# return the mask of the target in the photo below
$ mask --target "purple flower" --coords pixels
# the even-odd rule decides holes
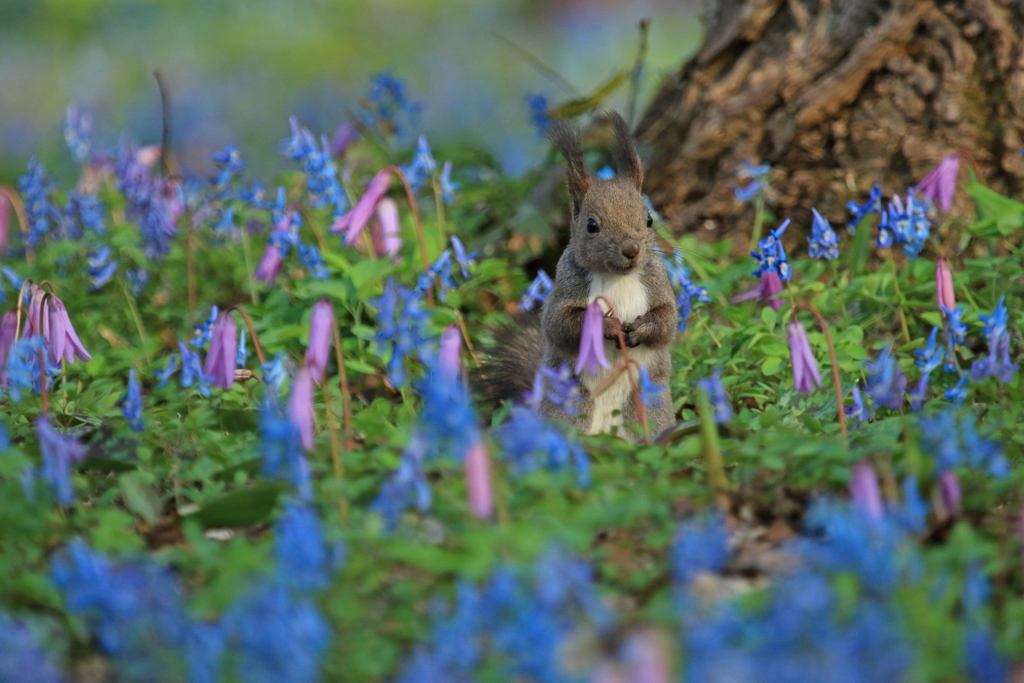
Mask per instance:
[[[403,243],[400,234],[400,225],[398,207],[397,202],[385,196],[379,202],[376,212],[377,219],[372,234],[372,239],[375,255],[379,257],[385,256],[396,257]]]
[[[951,206],[953,195],[955,191],[960,161],[955,153],[946,157],[914,187],[915,191],[934,204],[940,204],[944,212],[948,212]]]
[[[303,367],[298,370],[293,378],[288,406],[289,418],[292,424],[299,433],[303,447],[308,451],[312,451],[314,446],[313,429],[313,384],[310,369]]]
[[[254,278],[269,285],[273,283],[279,273],[283,263],[283,258],[280,250],[273,242],[268,241],[261,259],[254,274]]]
[[[335,320],[333,308],[330,302],[325,298],[314,304],[311,315],[309,336],[305,359],[306,365],[313,379],[318,383],[323,380],[329,358]]]
[[[585,367],[589,374],[596,375],[598,364],[609,370],[611,367],[604,354],[603,312],[597,301],[590,303],[585,312],[578,360],[574,371],[578,376]]]
[[[944,316],[946,315],[943,309],[954,310],[956,306],[953,281],[951,268],[945,258],[940,258],[936,264],[935,275],[936,285],[937,303]]]
[[[7,374],[7,362],[16,332],[17,320],[17,316],[15,311],[11,310],[4,313],[0,321],[0,386],[6,387],[8,383]]]
[[[357,242],[362,231],[377,209],[379,204],[386,194],[390,186],[391,180],[391,170],[386,168],[379,171],[371,181],[364,194],[350,211],[335,221],[330,228],[330,232],[346,232],[346,244],[350,246]]]
[[[451,324],[441,335],[438,363],[442,380],[454,386],[458,381],[460,365],[461,335],[456,324]]]
[[[70,505],[73,499],[73,490],[70,479],[70,463],[83,459],[88,449],[74,437],[64,438],[54,430],[49,421],[44,415],[37,419],[35,424],[43,460],[43,476],[52,488],[59,503],[65,506]]]
[[[814,390],[814,386],[821,387],[821,377],[813,354],[810,348],[805,329],[799,321],[794,320],[787,327],[788,338],[792,360],[795,388],[802,393],[808,393]]]
[[[850,482],[850,494],[853,504],[865,514],[870,520],[879,521],[883,520],[884,508],[877,478],[873,467],[866,461],[861,461],[855,465]]]
[[[761,304],[770,306],[775,311],[780,310],[784,304],[783,300],[774,298],[776,295],[783,291],[783,284],[777,272],[773,271],[766,271],[761,276],[760,284],[755,289],[735,297],[732,299],[732,303],[737,303],[755,298],[759,298]]]
[[[478,519],[485,520],[489,519],[493,513],[493,499],[491,487],[491,481],[490,466],[487,451],[482,441],[476,440],[465,453],[465,473],[467,489],[471,513]]]
[[[91,356],[85,348],[75,331],[63,302],[55,296],[51,296],[43,307],[43,336],[51,353],[51,357],[54,363],[59,363],[62,356],[69,364],[73,364],[76,356],[84,360],[92,360]]]
[[[350,145],[357,141],[360,135],[357,127],[351,120],[347,120],[337,128],[332,138],[330,147],[332,156],[337,157],[343,157]]]
[[[955,517],[959,517],[961,513],[961,507],[962,497],[958,479],[954,470],[950,469],[946,469],[938,478],[939,487],[943,503],[950,516]]]
[[[452,182],[450,178],[452,167],[452,163],[449,159],[443,166],[439,179],[443,201],[447,204],[452,204],[454,201],[454,191],[459,188],[460,183]]]
[[[887,405],[891,410],[897,410],[902,406],[906,387],[907,379],[891,354],[892,345],[884,347],[875,361],[866,361],[864,365],[868,372],[866,392],[872,401],[872,408],[876,410],[883,405]]]
[[[212,383],[226,390],[230,390],[234,381],[236,362],[236,343],[237,327],[229,312],[220,314],[213,326],[211,334],[210,345],[205,362],[204,371],[207,376],[212,377]]]

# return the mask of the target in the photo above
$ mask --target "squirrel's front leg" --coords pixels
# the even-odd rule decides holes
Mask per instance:
[[[673,303],[665,303],[651,309],[646,313],[636,318],[633,322],[623,326],[627,347],[632,348],[642,345],[653,347],[660,347],[669,344],[674,337],[678,323],[678,312]]]

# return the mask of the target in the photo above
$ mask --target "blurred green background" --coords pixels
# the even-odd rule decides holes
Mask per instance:
[[[295,114],[315,132],[332,132],[368,88],[370,75],[389,70],[407,82],[412,99],[424,103],[419,129],[438,147],[457,141],[490,150],[507,173],[521,174],[545,149],[528,116],[527,93],[542,93],[554,104],[594,90],[618,69],[630,67],[637,52],[639,19],[651,18],[649,50],[639,102],[644,103],[660,79],[696,48],[701,33],[695,4],[673,0],[502,0],[383,0],[368,2],[349,0],[0,0],[0,182],[13,182],[23,171],[30,155],[40,156],[57,180],[70,179],[75,168],[63,146],[62,129],[65,108],[72,102],[93,115],[93,150],[113,149],[123,130],[143,145],[160,141],[160,102],[152,70],[162,68],[174,94],[174,149],[187,167],[200,172],[208,170],[210,152],[235,142],[257,176],[271,176],[286,166],[276,146],[288,133],[288,115]],[[542,73],[523,52],[550,66],[579,92]],[[627,88],[623,87],[607,105],[624,109]]]

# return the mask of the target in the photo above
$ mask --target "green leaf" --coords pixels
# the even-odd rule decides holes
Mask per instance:
[[[158,494],[146,480],[146,475],[140,472],[131,472],[119,476],[120,485],[127,507],[152,525],[159,517],[162,507],[162,503]]]
[[[197,520],[204,528],[233,528],[250,526],[269,520],[280,495],[286,488],[284,483],[268,482],[258,484],[250,488],[231,492],[217,498],[203,506],[200,510],[188,518]]]
[[[784,362],[782,357],[773,356],[765,359],[765,360],[762,364],[762,372],[766,375],[773,375],[779,372],[782,369]]]
[[[774,309],[769,306],[766,306],[762,309],[761,316],[762,321],[769,331],[773,331],[777,321],[777,315]]]

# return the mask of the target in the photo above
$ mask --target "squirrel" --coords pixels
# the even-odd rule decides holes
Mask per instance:
[[[657,434],[674,424],[674,412],[668,387],[671,374],[671,346],[678,324],[678,314],[670,281],[659,251],[651,217],[642,193],[643,169],[627,124],[618,113],[608,114],[615,132],[614,156],[619,172],[609,180],[598,179],[587,170],[579,130],[556,120],[549,127],[549,139],[566,159],[571,212],[571,238],[557,265],[554,287],[542,305],[541,313],[517,313],[512,323],[495,331],[494,344],[474,378],[474,386],[484,402],[496,407],[503,401],[519,399],[530,392],[540,365],[558,370],[565,363],[573,372],[578,361],[585,309],[600,296],[610,302],[619,321],[630,358],[646,369],[653,384],[662,388],[646,415]],[[624,372],[598,397],[593,392],[622,360],[616,328],[603,299],[605,354],[612,370],[599,367],[596,377],[585,370],[579,374],[579,397],[572,415],[544,396],[539,411],[545,417],[569,422],[585,433],[611,432],[613,428],[639,422],[628,379]],[[629,430],[618,430],[627,439],[636,440]],[[631,367],[634,381],[638,381],[637,367]]]

